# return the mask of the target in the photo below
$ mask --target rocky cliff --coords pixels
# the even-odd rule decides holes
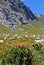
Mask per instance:
[[[0,0],[0,23],[5,24],[7,26],[12,27],[10,28],[15,27],[17,27],[16,24],[29,24],[29,19],[33,20],[37,19],[36,18],[30,9],[30,8],[25,5],[24,4],[22,1],[18,0]]]

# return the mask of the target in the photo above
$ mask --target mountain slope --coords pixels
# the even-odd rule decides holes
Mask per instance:
[[[29,19],[33,20],[37,19],[36,18],[30,9],[30,8],[25,5],[24,4],[24,3],[19,0],[0,0],[0,23],[1,23],[7,26],[8,27],[15,28],[16,27],[17,28],[16,24],[29,24],[30,26]]]
[[[44,21],[44,15],[42,14],[35,14],[35,15],[38,20],[39,21],[43,23]]]

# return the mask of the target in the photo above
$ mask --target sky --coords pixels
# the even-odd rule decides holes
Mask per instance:
[[[30,6],[30,10],[31,9],[33,13],[42,14],[44,14],[44,0],[22,0],[26,6],[27,5],[29,8]]]

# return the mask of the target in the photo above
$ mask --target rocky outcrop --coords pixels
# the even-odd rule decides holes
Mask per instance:
[[[6,22],[9,21],[9,23],[7,24],[12,25],[12,26],[18,23],[20,24],[29,24],[29,19],[34,20],[37,18],[34,15],[32,12],[29,7],[26,6],[26,5],[24,5],[24,3],[19,0],[0,0],[0,13],[2,13],[2,15],[0,15],[0,19],[5,20]],[[2,17],[2,18],[1,18]],[[10,23],[10,24],[9,23]]]

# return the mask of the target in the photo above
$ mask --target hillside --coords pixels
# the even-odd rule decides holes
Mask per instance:
[[[25,5],[22,1],[18,0],[0,0],[0,23],[6,25],[8,27],[15,29],[19,29],[18,26],[15,25],[19,24],[23,24],[27,25],[25,24],[32,25],[29,23],[29,19],[34,20],[36,20],[36,18],[33,13],[30,9],[30,8]]]
[[[20,30],[13,30],[13,29],[6,27],[4,25],[0,24],[0,65],[1,65],[4,58],[4,61],[6,61],[5,64],[10,65],[10,63],[8,63],[9,58],[10,59],[11,56],[12,59],[14,58],[14,59],[16,59],[16,57],[15,58],[13,57],[13,55],[17,55],[15,53],[16,51],[19,52],[19,48],[22,48],[20,50],[22,52],[22,50],[25,48],[25,46],[22,47],[22,43],[23,45],[26,45],[26,54],[27,54],[27,47],[31,50],[29,52],[31,51],[32,54],[33,54],[33,59],[32,60],[34,60],[32,61],[32,64],[34,64],[34,65],[44,65],[44,42],[43,41],[44,41],[44,23],[41,22],[38,22],[38,21],[29,21],[33,25],[32,27],[28,25],[16,25],[20,27]],[[11,60],[15,62],[11,64],[15,65],[14,63],[16,62],[14,60]],[[35,48],[32,46],[32,44],[35,45]],[[21,47],[17,47],[20,44]],[[18,50],[15,50],[15,48],[17,48]],[[5,53],[7,53],[7,55],[5,56]],[[37,39],[39,42],[37,42]],[[42,45],[42,48],[41,48],[41,45]],[[29,54],[32,57],[31,54]],[[30,61],[28,62],[28,65]],[[9,54],[8,52],[10,52]],[[6,58],[7,60],[5,60]],[[43,40],[43,41],[40,40]],[[17,56],[19,57],[18,55]],[[37,47],[36,46],[37,45]],[[20,57],[21,58],[21,56]],[[28,57],[29,58],[29,56]],[[40,62],[42,62],[40,63]],[[36,41],[35,40],[36,40]],[[16,46],[17,45],[17,46]],[[16,47],[15,46],[16,46]],[[37,50],[36,50],[37,49]],[[40,49],[40,50],[39,49]],[[25,50],[24,50],[25,51]],[[10,51],[11,51],[11,52]],[[14,51],[15,51],[15,52]],[[13,52],[14,52],[14,53]],[[23,54],[24,54],[24,53]],[[3,55],[2,54],[3,54]],[[18,59],[17,59],[18,60]],[[18,63],[18,62],[17,62]],[[17,64],[16,64],[17,65]],[[26,65],[27,65],[27,64]],[[31,65],[31,64],[30,65]]]
[[[16,34],[21,35],[23,35],[24,33],[24,36],[26,31],[27,33],[27,35],[33,34],[31,35],[35,34],[44,35],[44,21],[43,23],[41,22],[34,21],[31,20],[28,22],[32,23],[30,24],[34,26],[25,25],[21,25],[17,24],[17,25],[20,29],[21,30],[16,30],[6,27],[5,26],[0,24],[0,35],[4,36],[2,35],[4,34],[8,33],[6,34],[11,34],[12,36]]]
[[[44,15],[38,14],[33,14],[33,13],[30,9],[30,8],[25,5],[22,1],[18,0],[0,0],[0,39],[2,37],[3,39],[3,35],[7,35],[6,34],[8,35],[9,33],[9,38],[14,38],[15,35],[21,36],[19,35],[24,36],[25,34],[28,35],[35,35],[33,34],[38,35],[42,35],[40,36],[44,35]]]
[[[30,9],[30,8],[25,5],[21,0],[0,0],[0,65],[44,65],[44,15],[40,14],[33,14],[33,13]]]

